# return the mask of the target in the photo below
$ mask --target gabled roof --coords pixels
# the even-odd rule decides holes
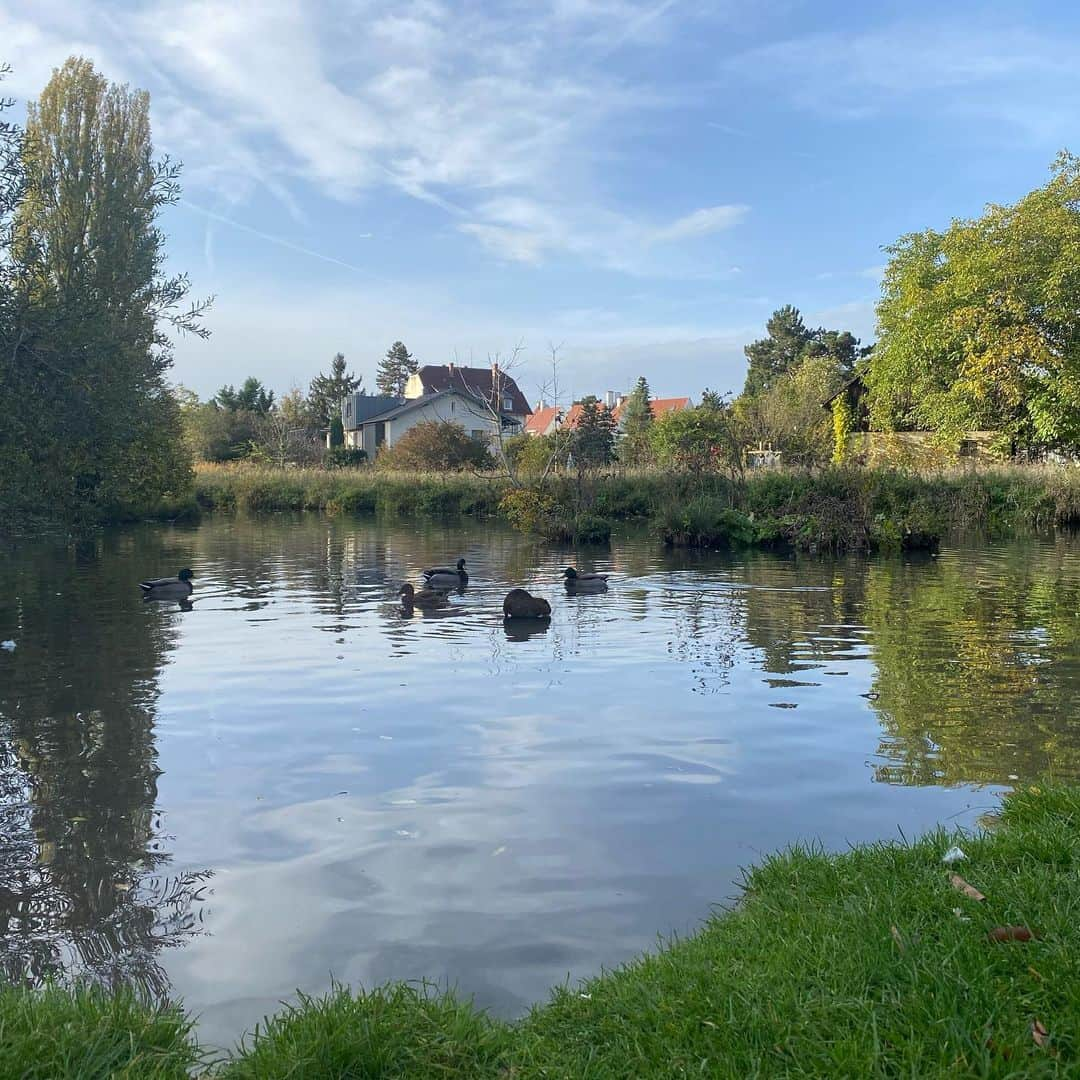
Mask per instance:
[[[453,389],[487,400],[491,400],[493,387],[493,371],[489,368],[461,367],[454,365],[425,365],[418,370],[417,374],[424,388],[425,396]],[[504,372],[500,372],[499,380],[503,394],[511,398],[513,405],[509,412],[515,415],[528,416],[532,411],[513,378]]]
[[[471,399],[475,402],[476,396],[456,388],[407,399],[394,398],[392,406],[384,411],[366,416],[360,421],[361,425],[392,420],[412,410],[430,405],[434,402],[456,396]],[[511,414],[504,411],[501,415],[504,421],[509,421]]]
[[[534,411],[524,424],[524,430],[529,433],[544,434],[557,418],[559,411],[556,406],[546,406]]]
[[[650,402],[651,413],[654,419],[668,412],[684,410],[691,406],[691,399],[687,397],[678,397],[674,398],[654,399]],[[622,414],[629,399],[624,397],[615,408],[615,415],[617,419],[621,419]]]
[[[354,393],[346,396],[342,410],[342,419],[346,429],[353,430],[371,417],[379,415],[402,404],[405,399],[392,395],[373,395]]]

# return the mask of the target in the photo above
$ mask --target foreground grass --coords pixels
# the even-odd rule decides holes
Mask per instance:
[[[186,1080],[201,1057],[191,1037],[191,1023],[178,1008],[149,1009],[126,991],[113,994],[92,987],[71,992],[55,987],[35,992],[10,987],[0,989],[0,1077],[27,1080],[55,1080],[59,1078],[147,1078],[151,1080]]]
[[[1033,1077],[1080,1074],[1080,788],[1028,788],[1007,798],[999,825],[989,833],[959,838],[968,857],[950,870],[940,860],[958,837],[939,831],[914,842],[867,845],[836,856],[801,847],[769,859],[748,874],[738,908],[711,918],[700,932],[575,988],[563,988],[517,1024],[498,1023],[451,996],[398,985],[365,994],[338,989],[322,1000],[306,999],[266,1022],[217,1073],[228,1078],[396,1078],[413,1077],[568,1078],[808,1076]],[[161,1031],[174,1042],[159,1048],[156,1017],[123,1007],[113,1014],[100,999],[9,990],[0,995],[0,1076],[173,1076],[160,1054],[173,1050],[177,1062],[195,1059],[183,1025],[172,1013]],[[995,942],[988,935],[999,926],[1024,926],[1032,940]],[[973,900],[949,883],[952,871],[960,872],[986,899]],[[23,1054],[45,1054],[42,1072],[23,1071]],[[130,1043],[114,1035],[125,1023],[131,1026]]]
[[[719,474],[664,473],[656,471],[616,472],[584,478],[554,477],[542,487],[507,496],[511,489],[505,478],[454,474],[403,474],[368,468],[335,471],[203,466],[197,470],[193,499],[186,509],[248,512],[314,510],[335,514],[383,514],[402,517],[446,515],[500,516],[522,529],[560,540],[604,540],[618,521],[647,522],[668,545],[713,547],[755,544],[791,544],[801,549],[846,550],[933,548],[941,537],[964,529],[998,533],[1080,523],[1080,467],[1020,467],[921,474],[883,469],[838,468],[749,472],[735,481]],[[174,516],[185,507],[164,508],[166,516]]]

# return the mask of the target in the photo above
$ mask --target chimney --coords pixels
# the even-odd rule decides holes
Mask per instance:
[[[536,409],[535,411],[539,411],[548,407],[547,402],[545,397],[540,397],[537,402]]]
[[[616,402],[615,390],[607,390],[605,394],[605,405],[609,410],[614,409]]]
[[[453,361],[448,361],[448,369],[451,376],[453,376],[454,370],[454,365]]]

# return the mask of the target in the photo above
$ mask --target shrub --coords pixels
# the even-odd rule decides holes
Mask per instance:
[[[459,425],[446,421],[425,421],[415,425],[399,438],[392,447],[382,450],[376,460],[380,468],[398,470],[461,471],[465,470],[486,471],[494,467],[494,462],[486,443],[472,437]]]
[[[336,469],[357,467],[365,463],[367,459],[367,454],[363,449],[338,445],[327,450],[323,457],[323,465],[329,469]]]
[[[758,534],[753,521],[746,515],[714,497],[702,496],[683,504],[671,506],[663,511],[659,523],[659,533],[668,546],[690,547],[736,547],[749,545],[758,541]]]

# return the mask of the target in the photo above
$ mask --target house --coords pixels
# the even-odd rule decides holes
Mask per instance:
[[[490,368],[461,367],[451,363],[446,365],[425,365],[409,378],[404,389],[404,397],[409,400],[453,390],[479,400],[490,406],[494,405],[496,397],[502,397],[498,410],[515,420],[522,427],[532,411],[513,378],[500,369],[499,364],[492,364]]]
[[[452,364],[441,367],[425,366],[407,381],[404,397],[348,395],[341,406],[346,446],[364,449],[370,461],[383,446],[390,447],[409,429],[420,423],[434,421],[458,424],[473,437],[491,442],[496,438],[496,414],[504,435],[519,433],[531,411],[513,379],[494,366],[490,369],[460,368]],[[493,394],[500,398],[498,410],[493,408]]]

